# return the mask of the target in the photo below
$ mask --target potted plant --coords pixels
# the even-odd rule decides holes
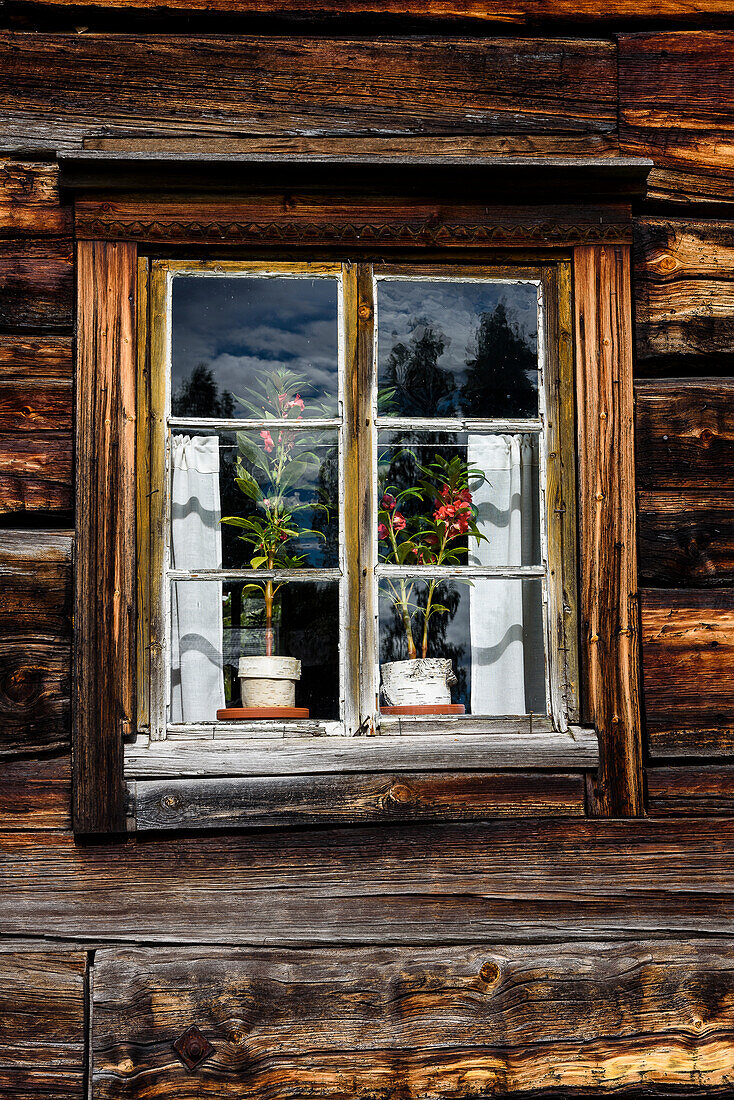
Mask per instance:
[[[394,485],[385,486],[379,503],[378,532],[382,561],[403,565],[437,566],[458,565],[468,554],[471,541],[488,541],[478,528],[470,483],[474,488],[487,479],[482,471],[454,456],[449,460],[438,454],[426,465],[421,465],[410,451],[408,455],[416,472],[415,483],[400,490]],[[388,596],[403,625],[409,659],[384,663],[381,667],[382,693],[387,705],[402,707],[446,706],[451,704],[451,686],[457,682],[450,658],[428,657],[429,623],[434,616],[448,613],[449,609],[437,597],[442,578],[429,577],[424,601],[418,602],[416,596],[417,578],[387,578]],[[408,501],[415,514],[406,516]]]
[[[300,523],[299,514],[326,506],[316,502],[302,502],[300,491],[309,472],[320,465],[320,458],[310,450],[313,436],[301,430],[288,429],[287,423],[303,418],[305,403],[300,394],[304,380],[288,369],[278,368],[269,375],[256,381],[247,396],[234,398],[255,418],[281,420],[284,425],[261,430],[259,444],[245,432],[237,432],[238,456],[234,472],[236,486],[255,507],[249,515],[223,517],[221,522],[240,529],[240,539],[251,547],[250,567],[272,573],[281,569],[297,569],[304,564],[305,556],[291,553],[291,544],[304,533],[324,538],[323,534]],[[274,624],[277,598],[283,584],[269,575],[261,581],[245,584],[243,592],[257,593],[264,606],[264,655],[240,657],[238,669],[242,693],[242,706],[248,708],[292,708],[295,704],[295,688],[301,674],[301,660],[276,653]]]

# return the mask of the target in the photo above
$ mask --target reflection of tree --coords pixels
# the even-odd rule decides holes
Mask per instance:
[[[189,378],[183,380],[176,393],[172,395],[171,407],[173,416],[209,417],[232,418],[235,414],[235,405],[232,395],[227,391],[220,393],[211,368],[204,362],[200,362],[193,369]]]
[[[473,415],[517,417],[536,415],[537,403],[536,387],[530,379],[537,368],[536,354],[530,339],[521,327],[508,316],[505,304],[501,301],[493,310],[482,313],[474,344],[468,351],[466,379],[461,389],[462,400],[465,410]]]
[[[387,388],[395,389],[390,413],[399,416],[425,416],[448,415],[454,410],[456,401],[456,383],[451,371],[437,366],[446,346],[446,337],[429,322],[415,319],[410,323],[411,333],[409,343],[398,342],[393,346],[388,359],[382,384]]]
[[[458,682],[452,690],[452,697],[458,701],[467,703],[469,686],[465,644],[448,642],[448,633],[451,626],[462,628],[469,600],[461,601],[461,595],[465,585],[446,579],[440,583],[436,598],[449,610],[432,616],[429,621],[428,642],[428,657],[451,659]],[[380,601],[380,658],[382,663],[408,659],[406,634],[399,608],[384,595]],[[419,609],[425,609],[429,586],[424,581],[415,580],[412,599]],[[422,613],[418,609],[415,620],[422,628]],[[464,633],[468,635],[469,629],[467,621]]]

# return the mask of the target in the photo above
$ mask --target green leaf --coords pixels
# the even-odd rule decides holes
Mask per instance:
[[[256,556],[251,559],[251,567],[255,569],[259,568],[267,562],[267,557],[263,556]]]

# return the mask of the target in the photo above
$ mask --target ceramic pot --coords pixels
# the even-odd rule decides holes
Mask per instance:
[[[386,704],[392,706],[445,705],[451,703],[451,686],[457,682],[449,659],[435,658],[425,658],[387,663],[381,666],[382,690]]]
[[[301,675],[301,661],[295,658],[279,656],[240,657],[238,670],[241,688],[243,707],[295,707],[295,686]]]

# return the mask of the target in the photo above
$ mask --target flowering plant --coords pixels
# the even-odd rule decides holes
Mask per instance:
[[[381,560],[401,565],[440,566],[460,564],[463,557],[468,555],[470,540],[488,541],[477,526],[477,509],[473,502],[471,483],[475,489],[486,480],[484,473],[476,467],[463,461],[457,456],[447,459],[438,454],[425,466],[420,464],[411,452],[404,452],[410,456],[417,474],[417,483],[400,490],[391,484],[384,487],[378,510],[378,533]],[[448,612],[448,608],[435,600],[441,579],[432,577],[428,582],[425,607],[414,600],[415,580],[386,580],[391,601],[398,611],[405,630],[409,659],[417,659],[418,651],[413,630],[414,620],[422,615],[421,658],[427,657],[429,620],[435,615]],[[410,501],[417,501],[417,514],[405,516]]]
[[[311,449],[313,436],[302,430],[287,429],[286,423],[303,419],[305,402],[300,393],[305,381],[289,369],[277,368],[272,374],[255,382],[248,396],[235,398],[253,418],[283,421],[283,426],[261,429],[259,446],[246,432],[237,432],[238,455],[235,466],[235,484],[257,509],[250,515],[222,517],[221,522],[240,529],[240,539],[252,547],[251,568],[269,570],[300,568],[306,557],[292,552],[291,544],[302,535],[309,534],[324,538],[323,533],[304,526],[298,517],[302,512],[327,508],[323,503],[302,500],[301,487],[312,471],[321,465],[321,460]],[[265,656],[273,655],[273,610],[275,597],[282,585],[269,578],[260,582],[245,585],[242,591],[253,590],[263,593],[265,611]]]

